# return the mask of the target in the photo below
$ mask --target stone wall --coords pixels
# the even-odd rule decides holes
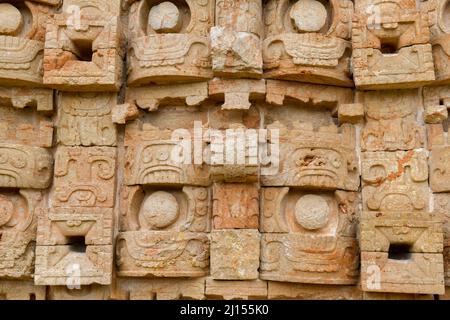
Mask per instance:
[[[0,299],[445,299],[450,297],[445,285],[450,286],[450,145],[448,141],[448,110],[450,106],[450,0],[0,0]]]

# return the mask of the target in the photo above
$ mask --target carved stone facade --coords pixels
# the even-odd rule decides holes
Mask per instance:
[[[0,0],[0,298],[29,300],[267,299],[447,299],[450,285],[450,152],[448,110],[450,103],[450,0]]]

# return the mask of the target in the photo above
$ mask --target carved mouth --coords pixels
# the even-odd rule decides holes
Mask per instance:
[[[336,187],[337,182],[338,178],[337,174],[333,171],[325,169],[301,169],[299,173],[295,176],[298,183],[304,186],[319,187],[332,188]]]
[[[153,166],[143,171],[139,178],[139,183],[145,184],[158,183],[180,183],[181,171],[179,167],[167,165],[159,165],[157,166]]]
[[[0,173],[0,187],[17,187],[19,178],[16,173],[11,171],[1,170]]]

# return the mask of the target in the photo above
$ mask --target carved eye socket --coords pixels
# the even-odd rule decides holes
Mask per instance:
[[[26,158],[20,155],[9,158],[11,159],[10,160],[10,164],[14,167],[20,169],[26,167],[27,161],[26,163]]]
[[[142,158],[143,163],[148,163],[152,162],[153,158],[153,157],[151,149],[147,149],[145,150],[144,150]]]
[[[292,7],[289,13],[290,18],[293,25],[299,32],[318,32],[327,25],[328,13],[327,9],[321,1],[315,0],[298,0]]]
[[[154,6],[150,10],[148,21],[149,26],[155,31],[159,33],[175,33],[180,31],[182,26],[182,17],[179,9],[173,2],[166,1]]]
[[[157,157],[156,155],[157,160],[162,161],[167,161],[169,159],[170,153],[165,150],[160,150],[159,152],[158,150]]]
[[[450,1],[447,1],[442,8],[441,17],[440,21],[442,21],[443,26],[444,30],[446,33],[450,33]]]
[[[16,35],[19,31],[23,23],[23,19],[21,13],[17,8],[11,4],[7,3],[0,3],[0,34],[7,35]]]
[[[11,218],[13,213],[14,207],[12,202],[5,197],[1,196],[0,197],[0,226],[1,226],[7,223]]]
[[[341,167],[342,163],[341,159],[336,157],[335,159],[334,157],[331,163],[334,168],[336,168],[336,169]]]

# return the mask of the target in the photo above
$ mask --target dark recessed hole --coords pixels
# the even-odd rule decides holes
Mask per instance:
[[[31,293],[30,296],[30,300],[36,300],[36,295],[33,293]]]
[[[85,237],[81,236],[75,236],[73,237],[69,237],[68,239],[68,243],[72,252],[85,253],[86,251]]]
[[[76,48],[77,53],[76,54],[80,62],[81,61],[92,62],[93,58],[94,51],[93,50],[93,42],[91,41],[77,41],[73,43]]]
[[[445,104],[445,103],[444,99],[440,98],[442,99],[439,99],[439,105],[444,106]]]
[[[394,44],[384,43],[381,47],[381,52],[384,54],[394,54],[398,52],[397,48]]]
[[[411,257],[411,247],[410,245],[400,244],[392,244],[389,246],[388,259],[397,260],[409,260]]]

